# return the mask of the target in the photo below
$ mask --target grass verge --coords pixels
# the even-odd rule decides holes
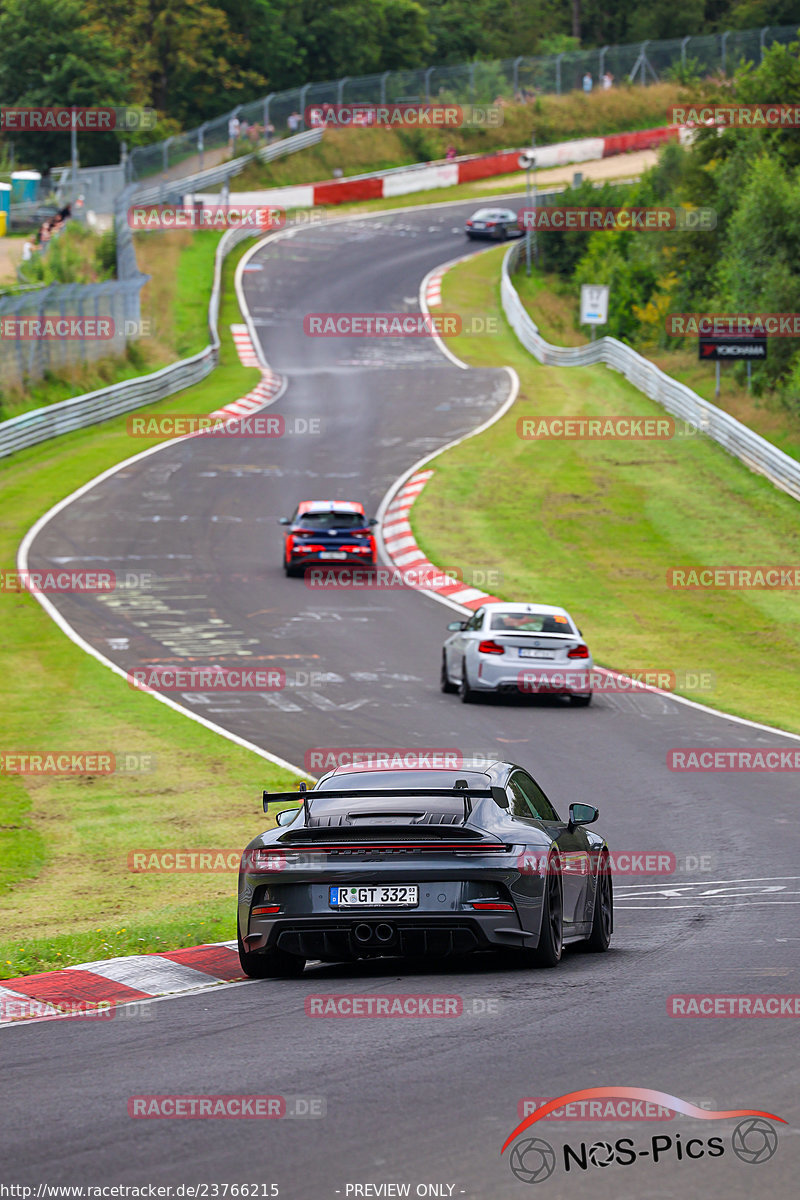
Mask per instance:
[[[788,565],[800,557],[798,504],[701,436],[679,436],[667,441],[524,441],[517,436],[517,419],[539,415],[663,415],[663,411],[618,374],[604,367],[562,368],[540,366],[521,346],[503,318],[499,297],[500,250],[492,250],[451,270],[444,279],[443,310],[499,318],[500,335],[455,338],[448,344],[459,357],[476,366],[513,365],[521,380],[520,395],[512,410],[489,430],[434,460],[435,473],[413,509],[414,532],[432,562],[460,564],[467,580],[471,570],[499,569],[503,581],[494,591],[505,599],[533,598],[567,606],[587,636],[597,662],[623,670],[650,669],[709,673],[714,687],[704,691],[676,689],[694,699],[761,722],[800,732],[796,699],[800,677],[800,631],[793,592],[670,590],[665,575],[673,567]]]
[[[128,870],[128,853],[139,848],[240,850],[267,823],[260,806],[260,789],[292,786],[295,778],[138,692],[72,644],[28,593],[0,592],[0,643],[5,659],[5,686],[0,694],[4,750],[95,750],[152,755],[152,771],[56,778],[0,774],[0,976],[6,978],[79,962],[235,937],[235,871],[207,874],[138,874]],[[45,443],[0,462],[0,563],[12,570],[20,538],[39,516],[75,488],[144,447],[127,436],[125,416]],[[243,245],[226,260],[220,326],[222,341],[220,367],[203,383],[141,413],[206,413],[246,393],[260,377],[257,370],[241,367],[227,327],[240,317],[231,281]]]
[[[772,394],[756,397],[747,390],[744,367],[722,364],[720,397],[715,397],[715,372],[712,364],[699,362],[696,346],[670,349],[639,342],[634,348],[672,377],[688,386],[704,399],[725,411],[792,457],[800,460],[800,419]],[[530,278],[523,273],[517,276],[516,286],[524,305],[546,340],[554,344],[566,346],[582,345],[589,340],[584,330],[576,325],[580,306],[578,285],[570,286],[556,275],[533,272]]]
[[[447,148],[452,145],[458,154],[488,153],[529,144],[533,132],[540,146],[562,141],[666,125],[669,106],[680,102],[683,90],[678,84],[662,83],[650,87],[624,86],[587,95],[575,91],[562,96],[544,96],[529,104],[505,104],[502,109],[503,123],[499,126],[431,128],[363,128],[326,129],[322,142],[292,155],[269,163],[253,162],[235,180],[236,192],[314,182],[331,178],[335,169],[341,170],[344,177],[444,158]]]

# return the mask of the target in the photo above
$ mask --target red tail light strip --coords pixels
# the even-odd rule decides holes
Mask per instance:
[[[288,855],[294,852],[306,854],[315,852],[328,854],[333,853],[358,853],[378,851],[400,853],[412,851],[452,851],[483,854],[506,853],[514,848],[499,844],[488,844],[471,845],[460,842],[452,843],[424,842],[426,843],[406,843],[332,844],[321,845],[317,843],[282,845],[279,848],[282,853]]]

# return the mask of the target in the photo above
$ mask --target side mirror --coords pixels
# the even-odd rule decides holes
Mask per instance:
[[[292,524],[290,519],[285,517],[281,517],[278,522],[282,525],[288,525]]]
[[[448,623],[447,628],[450,631],[459,631],[465,629],[468,622],[458,621]]]
[[[277,814],[276,821],[279,826],[287,826],[293,822],[300,810],[299,808],[291,808],[282,810]]]
[[[370,526],[374,526],[378,524],[378,522],[377,518],[372,517],[374,518],[370,518],[368,523]]]
[[[569,825],[571,829],[583,825],[587,825],[593,823],[598,819],[599,813],[597,808],[588,804],[576,803],[569,806]]]

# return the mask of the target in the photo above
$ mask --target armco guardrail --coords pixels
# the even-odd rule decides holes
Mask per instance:
[[[268,162],[314,145],[321,140],[323,132],[322,128],[309,130],[266,146],[259,150],[191,175],[169,179],[147,186],[134,185],[133,202],[138,205],[165,202],[170,199],[198,192],[221,183],[241,173],[247,164],[255,160]]]
[[[766,477],[777,487],[800,501],[800,463],[726,413],[671,377],[631,348],[613,337],[604,337],[580,347],[559,347],[546,342],[524,307],[510,277],[519,260],[523,245],[518,243],[510,247],[503,260],[501,286],[501,299],[505,315],[524,347],[544,365],[577,366],[604,364],[620,372],[640,390],[672,414],[711,438],[752,470]]]
[[[222,265],[226,256],[239,242],[255,235],[250,229],[227,230],[218,244],[215,260],[215,272],[209,307],[210,344],[196,355],[166,367],[152,374],[118,384],[32,411],[0,423],[0,458],[65,433],[89,426],[165,398],[204,379],[215,367],[219,354],[218,318]]]

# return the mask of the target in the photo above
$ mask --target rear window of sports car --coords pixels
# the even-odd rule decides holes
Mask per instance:
[[[296,524],[306,528],[318,530],[331,529],[351,529],[364,528],[367,522],[364,516],[356,513],[346,512],[321,512],[319,513],[306,513],[297,519]]]
[[[490,629],[495,632],[548,633],[575,634],[575,630],[568,618],[560,614],[508,612],[510,613],[492,613],[490,620]]]

